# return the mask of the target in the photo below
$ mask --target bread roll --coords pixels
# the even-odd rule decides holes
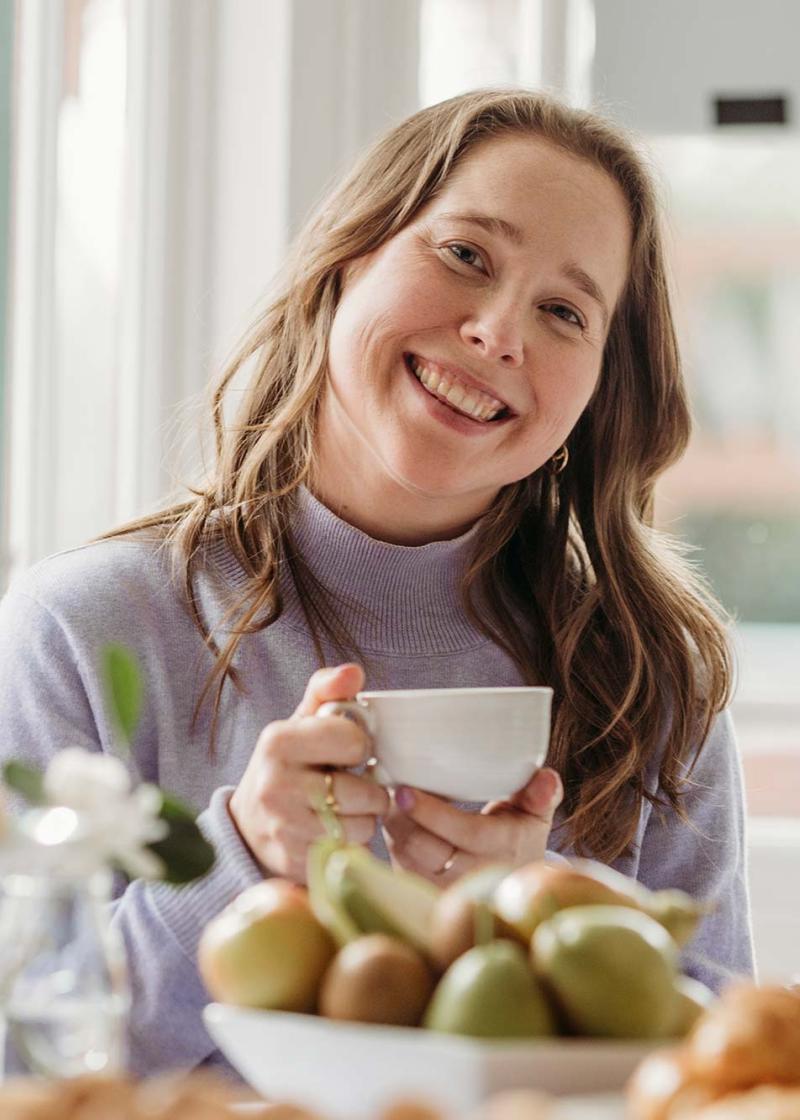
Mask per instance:
[[[726,990],[720,999],[705,1012],[691,1032],[686,1042],[692,1069],[700,1078],[723,1086],[730,1092],[747,1089],[763,1084],[800,1085],[800,996],[786,988],[737,985]]]
[[[743,1093],[730,1095],[695,1114],[694,1120],[798,1120],[800,1116],[800,1089],[776,1086],[761,1086]]]
[[[724,1090],[710,1081],[702,1079],[692,1070],[689,1055],[682,1046],[653,1052],[641,1062],[628,1083],[627,1094],[629,1113],[632,1120],[676,1120],[680,1118],[693,1116],[703,1105],[718,1098]]]

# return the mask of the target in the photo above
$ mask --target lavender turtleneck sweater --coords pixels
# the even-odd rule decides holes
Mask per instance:
[[[195,965],[198,938],[205,923],[242,890],[260,879],[260,871],[231,822],[226,805],[265,724],[292,713],[318,663],[295,588],[284,580],[285,612],[275,625],[242,641],[237,663],[246,694],[228,692],[222,708],[216,756],[209,758],[207,717],[192,728],[192,708],[212,660],[183,603],[166,554],[147,541],[125,538],[76,548],[42,562],[17,581],[0,605],[0,755],[44,765],[59,748],[72,745],[108,751],[113,741],[97,672],[101,649],[107,642],[122,642],[137,652],[146,671],[146,707],[132,748],[139,776],[171,790],[202,811],[199,823],[217,848],[217,865],[203,880],[180,889],[134,881],[115,903],[114,918],[126,940],[134,999],[130,1031],[132,1068],[136,1073],[222,1062],[201,1022],[207,997]],[[462,610],[458,583],[472,547],[476,528],[453,540],[409,548],[376,541],[334,516],[306,490],[300,490],[293,527],[295,542],[314,574],[335,597],[338,612],[368,661],[368,688],[511,686],[523,683],[508,657],[474,628]],[[643,807],[634,852],[616,865],[652,888],[679,887],[714,904],[686,955],[685,969],[718,988],[727,970],[749,974],[753,968],[744,862],[744,825],[740,768],[730,717],[719,717],[694,769],[685,803],[689,821]],[[244,580],[236,560],[221,546],[212,553],[199,585],[202,613],[213,627]],[[335,651],[325,648],[327,664],[339,662]],[[373,847],[386,855],[379,835]],[[556,830],[551,847],[560,848]]]

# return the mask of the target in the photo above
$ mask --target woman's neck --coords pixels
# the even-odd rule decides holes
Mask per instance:
[[[341,519],[376,540],[399,545],[416,546],[459,537],[474,525],[487,510],[472,495],[428,495],[413,491],[391,478],[376,476],[365,480],[363,472],[349,470],[347,463],[341,463],[335,472],[323,472],[313,469],[306,485],[320,502]]]

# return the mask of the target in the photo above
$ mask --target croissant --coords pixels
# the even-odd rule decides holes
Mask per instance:
[[[627,1085],[627,1094],[629,1113],[635,1120],[681,1120],[685,1117],[695,1117],[698,1109],[721,1096],[725,1091],[724,1087],[714,1083],[712,1079],[699,1077],[692,1068],[690,1055],[683,1046],[653,1052],[640,1063]]]
[[[749,1091],[728,1096],[695,1114],[694,1120],[797,1120],[800,1115],[800,1088],[779,1086],[761,1086]]]
[[[738,985],[726,990],[721,999],[702,1015],[690,1034],[686,1044],[691,1056],[691,1066],[696,1076],[725,1086],[729,1092],[770,1083],[800,1085],[800,995],[785,988]]]
[[[83,1077],[57,1082],[38,1082],[20,1079],[9,1082],[0,1087],[0,1115],[3,1120],[236,1120],[241,1114],[236,1107],[242,1096],[223,1082],[202,1074],[157,1078],[137,1084],[124,1077]],[[314,1120],[295,1111],[283,1117],[276,1115],[275,1106],[264,1105],[246,1113],[251,1120],[260,1120],[268,1115],[271,1120]]]
[[[634,1120],[725,1120],[729,1117],[800,1120],[800,993],[791,989],[740,984],[727,988],[720,999],[703,1013],[680,1048],[655,1052],[641,1063],[626,1087],[630,1113]],[[777,1109],[782,1111],[756,1111],[760,1108]]]

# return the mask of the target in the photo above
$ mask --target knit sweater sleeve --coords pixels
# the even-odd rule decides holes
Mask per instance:
[[[215,1047],[202,1026],[201,1012],[208,999],[195,964],[198,940],[204,924],[243,889],[262,878],[258,868],[240,838],[226,810],[230,789],[220,788],[197,821],[218,855],[213,870],[202,879],[181,888],[135,881],[114,901],[112,919],[125,939],[133,1001],[129,1027],[129,1060],[132,1073],[141,1074],[216,1061]],[[70,745],[97,751],[105,749],[104,717],[96,696],[96,676],[85,663],[86,637],[71,634],[52,612],[23,589],[11,590],[0,604],[0,753],[3,761],[15,756],[42,768],[56,751]]]
[[[731,715],[727,711],[718,716],[693,768],[687,773],[683,804],[688,818],[684,821],[674,811],[651,808],[642,840],[637,878],[651,889],[679,887],[707,905],[708,911],[692,941],[684,949],[682,967],[716,991],[734,976],[753,976],[754,964],[746,870],[746,825],[741,767]]]

